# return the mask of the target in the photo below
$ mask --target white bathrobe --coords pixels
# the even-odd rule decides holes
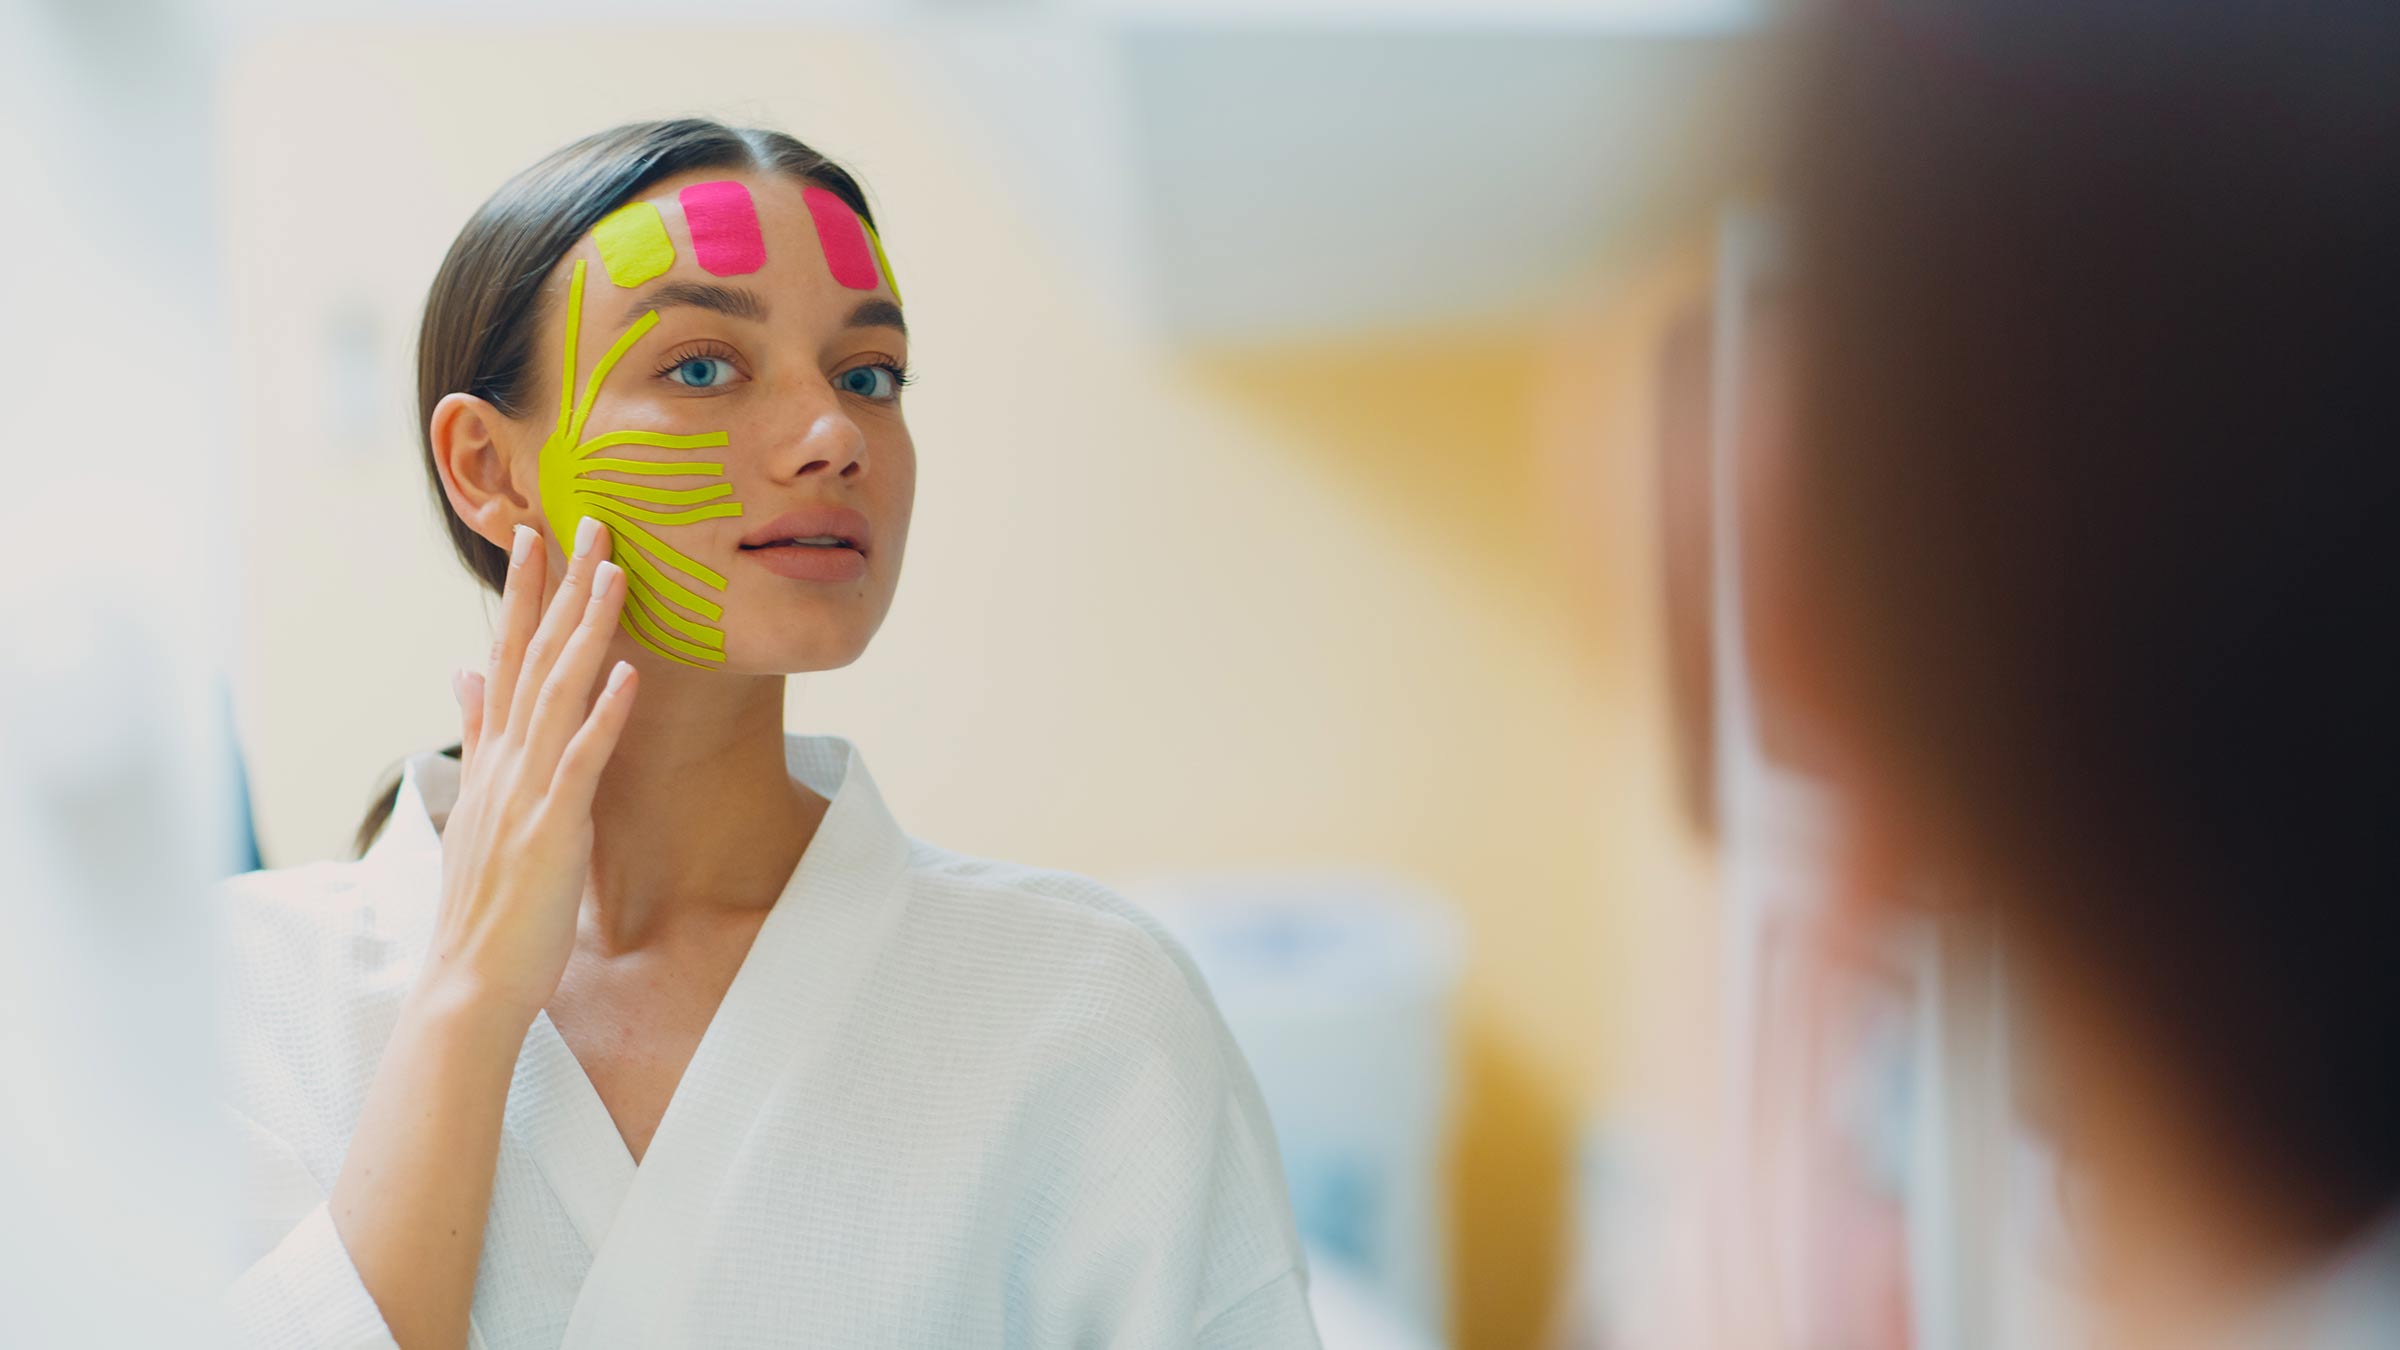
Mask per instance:
[[[791,736],[790,773],[832,801],[817,835],[761,927],[637,1167],[596,1091],[546,1015],[535,1018],[513,1072],[473,1306],[471,1346],[486,1350],[544,1347],[1315,1347],[1303,1266],[1267,1118],[1249,1073],[1189,960],[1149,918],[1086,878],[958,856],[905,836],[846,740]],[[394,1344],[331,1224],[325,1203],[439,903],[440,829],[458,790],[456,762],[428,753],[408,763],[393,821],[363,860],[248,875],[225,886],[229,1101],[248,1161],[247,1270],[228,1294],[240,1344],[297,1350]]]

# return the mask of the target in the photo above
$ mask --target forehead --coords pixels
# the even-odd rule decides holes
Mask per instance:
[[[654,183],[576,242],[558,264],[550,285],[562,293],[576,261],[586,262],[585,320],[619,327],[649,307],[648,296],[668,282],[702,282],[757,291],[774,319],[837,323],[867,291],[846,286],[836,277],[836,267],[854,261],[842,247],[847,208],[822,190],[784,174],[719,169],[695,170]],[[823,213],[837,248],[830,258],[817,221]]]

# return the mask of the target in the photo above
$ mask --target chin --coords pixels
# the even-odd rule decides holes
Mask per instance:
[[[862,655],[878,624],[856,622],[857,616],[842,616],[851,622],[829,621],[827,616],[791,617],[771,627],[761,623],[731,625],[728,634],[724,671],[749,674],[795,674],[837,669],[853,663]]]
[[[729,589],[721,622],[725,638],[725,671],[750,675],[794,674],[837,669],[857,661],[879,629],[893,599],[893,588],[872,577],[862,585],[810,587],[811,593],[795,593],[787,581],[771,591],[741,584],[755,578],[737,578],[735,587]]]
[[[753,675],[801,674],[842,668],[854,662],[863,651],[864,644],[837,644],[820,641],[788,642],[729,643],[726,662],[716,669],[726,673]]]

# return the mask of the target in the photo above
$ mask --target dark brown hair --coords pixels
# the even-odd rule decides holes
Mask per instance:
[[[2395,703],[2390,628],[2399,620],[2400,290],[2400,10],[2386,3],[2184,5],[2113,0],[1837,2],[1815,35],[1789,188],[1801,307],[1791,553],[1850,741],[1884,768],[2034,960],[2104,994],[2189,1100],[2204,1135],[2268,1179],[2297,1222],[2330,1241],[2400,1201],[2400,977],[2395,977]]]
[[[537,366],[532,348],[539,325],[542,285],[562,257],[602,218],[660,180],[695,169],[778,172],[825,187],[873,224],[863,191],[851,173],[799,140],[777,131],[732,127],[701,118],[627,124],[590,135],[557,150],[509,179],[468,219],[437,270],[427,300],[418,341],[418,434],[428,486],[461,563],[490,590],[500,590],[508,568],[505,551],[477,534],[451,510],[435,467],[429,430],[434,408],[449,393],[464,392],[486,399],[511,418],[525,415]],[[357,831],[355,845],[362,854],[382,828],[396,803],[397,777],[382,788]]]

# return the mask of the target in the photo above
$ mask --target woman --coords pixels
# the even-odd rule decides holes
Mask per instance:
[[[1261,1101],[1195,971],[1151,921],[1087,879],[954,855],[904,835],[847,742],[783,734],[784,676],[856,660],[891,604],[909,524],[916,462],[900,404],[907,336],[897,289],[860,188],[846,172],[786,135],[677,121],[621,127],[571,144],[508,182],[466,225],[436,276],[422,325],[419,386],[426,467],[461,561],[503,599],[489,671],[456,680],[464,734],[457,755],[416,755],[359,861],[255,874],[231,884],[231,1103],[250,1157],[256,1257],[230,1296],[247,1344],[271,1346],[1314,1346],[1302,1266]]]
[[[1869,895],[1927,894],[2001,933],[2025,1014],[2031,1096],[2068,1165],[2067,1217],[2088,1262],[2099,1346],[2387,1346],[2400,1343],[2400,1006],[2393,885],[2395,689],[2388,643],[2400,596],[2391,550],[2400,486],[2392,429],[2400,224],[2400,15],[2388,4],[2194,6],[2079,0],[1910,6],[1862,0],[1826,6],[1790,192],[1800,282],[1799,436],[1770,499],[1777,585],[1761,657],[1849,807]]]

